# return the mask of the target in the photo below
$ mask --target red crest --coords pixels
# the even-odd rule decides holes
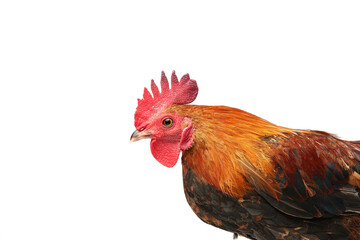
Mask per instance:
[[[143,99],[138,99],[138,105],[135,114],[135,126],[137,129],[141,128],[144,121],[145,121],[158,112],[163,110],[169,106],[173,104],[180,104],[178,105],[188,104],[194,101],[198,93],[198,89],[197,84],[195,80],[190,79],[189,74],[185,74],[179,82],[174,70],[172,73],[171,80],[171,88],[169,87],[169,83],[167,78],[164,72],[162,70],[161,77],[161,93],[159,90],[153,79],[151,82],[151,89],[153,97],[146,87],[144,90]]]

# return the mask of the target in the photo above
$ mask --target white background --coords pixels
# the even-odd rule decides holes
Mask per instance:
[[[198,82],[199,94],[194,104],[226,105],[243,109],[277,124],[289,127],[322,130],[334,133],[345,139],[360,139],[360,109],[359,105],[360,87],[360,1],[153,1],[64,1],[0,1],[0,240],[25,239],[75,239],[155,239],[159,240],[172,239],[232,239],[232,234],[203,223],[195,215],[186,202],[182,187],[181,163],[170,170],[162,166],[151,156],[148,139],[130,145],[129,138],[134,129],[133,115],[144,86],[149,87],[152,77],[159,83],[161,69],[169,75],[175,69],[180,77],[187,72]]]

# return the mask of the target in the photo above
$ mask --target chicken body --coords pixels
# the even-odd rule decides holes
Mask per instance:
[[[190,117],[194,125],[194,144],[190,149],[183,151],[182,159],[184,186],[187,201],[197,216],[205,222],[228,231],[253,239],[263,240],[278,239],[360,239],[360,208],[359,185],[360,143],[341,140],[324,132],[295,130],[277,126],[255,116],[240,110],[226,107],[217,107],[182,105],[175,105],[166,110]]]

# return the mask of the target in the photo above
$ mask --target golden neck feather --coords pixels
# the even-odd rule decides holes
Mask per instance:
[[[274,174],[268,170],[273,168],[271,161],[262,150],[265,146],[261,138],[269,135],[280,134],[289,130],[285,128],[277,126],[261,118],[241,110],[224,106],[173,105],[166,110],[191,118],[194,126],[194,131],[193,135],[194,143],[191,148],[183,152],[183,156],[182,161],[185,167],[189,167],[200,177],[218,189],[232,195],[241,197],[244,192],[251,187],[248,180],[250,177],[261,186],[267,183],[262,176],[269,174]]]

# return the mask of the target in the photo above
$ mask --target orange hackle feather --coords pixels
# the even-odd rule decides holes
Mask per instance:
[[[289,132],[289,129],[275,125],[259,117],[238,109],[222,106],[173,105],[166,110],[169,112],[175,112],[183,116],[188,116],[193,120],[194,128],[194,143],[191,149],[183,152],[183,164],[189,166],[197,175],[201,177],[210,184],[229,195],[241,198],[254,185],[270,193],[277,198],[279,191],[278,186],[267,179],[274,179],[275,173],[273,163],[264,150],[268,147],[259,138],[269,135],[281,135],[285,132]]]

